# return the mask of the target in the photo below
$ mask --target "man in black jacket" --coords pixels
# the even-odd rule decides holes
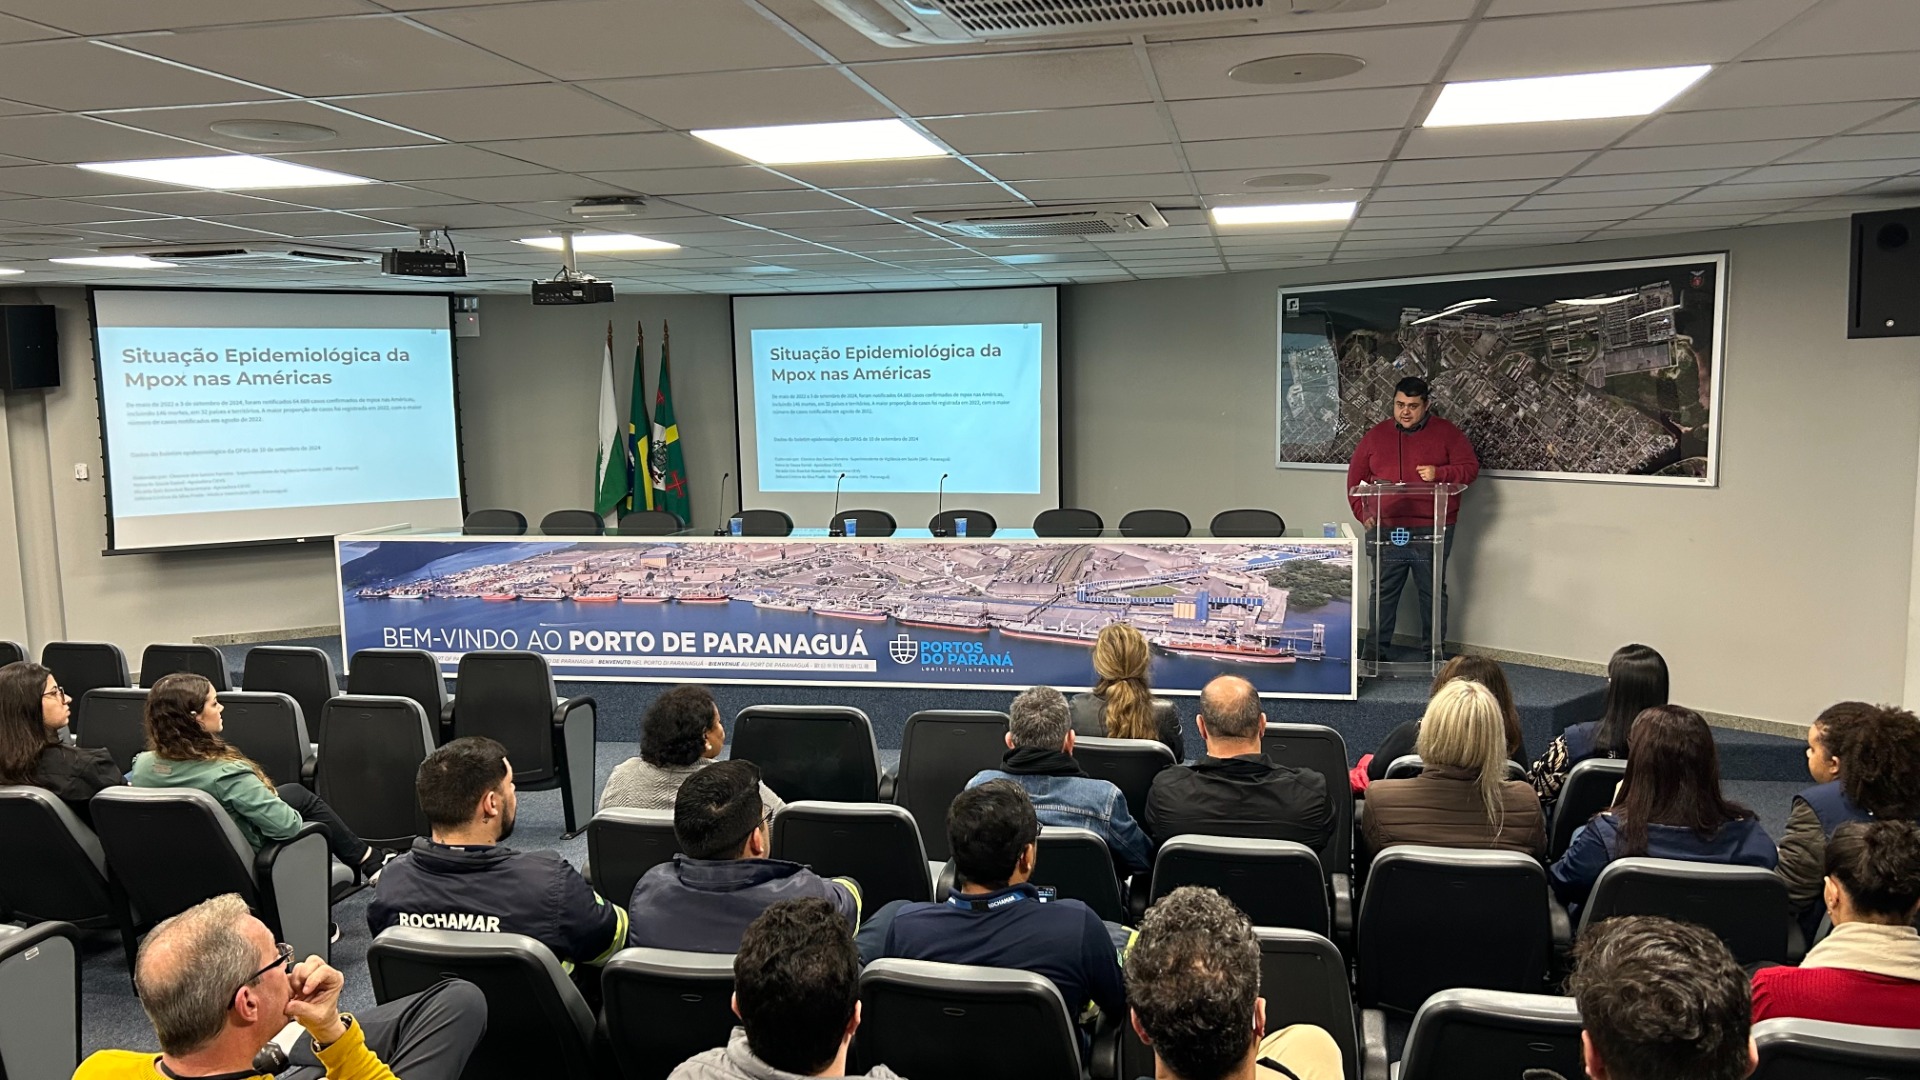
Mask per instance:
[[[1332,836],[1336,818],[1322,775],[1275,764],[1260,749],[1266,721],[1255,689],[1246,679],[1223,675],[1214,679],[1203,689],[1197,721],[1207,751],[1190,766],[1175,766],[1161,771],[1152,783],[1142,817],[1147,831],[1157,845],[1182,833],[1299,841],[1322,853]]]

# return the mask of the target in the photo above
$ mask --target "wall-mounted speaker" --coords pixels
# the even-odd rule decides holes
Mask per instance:
[[[1848,338],[1894,337],[1920,335],[1920,208],[1856,214],[1852,218]]]
[[[51,305],[0,305],[0,392],[58,387],[60,383],[59,353],[56,326],[56,309]]]

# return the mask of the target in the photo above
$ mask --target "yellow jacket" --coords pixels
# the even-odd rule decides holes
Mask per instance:
[[[324,1066],[328,1080],[398,1080],[393,1073],[366,1044],[364,1032],[358,1021],[348,1025],[346,1033],[336,1042],[317,1052],[317,1057]],[[158,1056],[152,1053],[123,1050],[103,1050],[90,1055],[75,1072],[73,1080],[154,1080],[165,1077],[157,1068]]]

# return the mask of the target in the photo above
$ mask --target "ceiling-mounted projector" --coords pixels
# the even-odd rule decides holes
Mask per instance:
[[[465,255],[453,248],[451,237],[442,226],[417,226],[420,241],[416,249],[392,249],[381,256],[381,271],[384,275],[433,278],[463,278],[467,276]],[[446,234],[446,245],[441,244],[442,234]]]
[[[614,290],[611,282],[603,282],[577,269],[573,237],[583,230],[571,226],[555,229],[561,240],[562,268],[551,280],[532,282],[531,300],[536,306],[559,305],[578,305],[614,302]]]

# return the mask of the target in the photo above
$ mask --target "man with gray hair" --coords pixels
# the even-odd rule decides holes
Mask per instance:
[[[1207,751],[1190,766],[1177,765],[1161,771],[1153,780],[1142,815],[1146,829],[1156,844],[1182,834],[1287,840],[1305,843],[1324,856],[1336,823],[1325,779],[1320,773],[1277,765],[1261,751],[1266,719],[1255,687],[1239,676],[1222,675],[1209,682],[1202,692],[1197,723]]]
[[[455,978],[356,1015],[339,1011],[343,975],[317,955],[298,961],[290,945],[280,944],[237,894],[224,894],[160,922],[141,944],[134,970],[135,989],[159,1040],[160,1054],[105,1049],[90,1056],[74,1074],[74,1080],[236,1080],[279,1074],[283,1080],[317,1080],[324,1076],[369,1080],[457,1080],[486,1027],[487,1005],[480,990]],[[288,1052],[276,1038],[291,1021],[304,1031]]]
[[[1071,711],[1065,697],[1053,687],[1036,686],[1016,696],[1009,709],[1008,750],[999,769],[981,771],[967,783],[970,788],[994,779],[1010,779],[1027,791],[1041,825],[1087,828],[1102,836],[1122,876],[1147,871],[1151,865],[1151,844],[1129,812],[1124,796],[1112,782],[1087,776],[1072,755],[1074,744]]]

